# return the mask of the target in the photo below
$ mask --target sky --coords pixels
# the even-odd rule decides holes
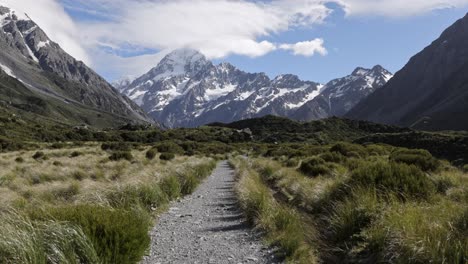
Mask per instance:
[[[468,10],[468,0],[266,0],[262,1],[244,0],[20,0],[0,0],[0,2],[27,13],[49,36],[52,40],[60,44],[68,53],[87,64],[110,81],[126,76],[139,76],[155,66],[169,52],[178,48],[192,48],[198,50],[217,63],[226,61],[247,72],[265,72],[271,77],[286,73],[296,74],[302,79],[324,83],[332,79],[349,74],[358,66],[371,68],[378,63],[394,73],[402,68],[410,58],[438,37],[443,30],[465,15]]]

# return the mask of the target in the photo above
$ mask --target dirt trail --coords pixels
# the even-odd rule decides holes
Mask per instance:
[[[234,171],[228,166],[227,161],[219,163],[211,176],[206,179],[192,195],[186,197],[179,202],[173,202],[168,212],[162,215],[151,234],[152,240],[150,255],[143,260],[142,264],[191,263],[277,263],[271,250],[263,246],[261,239],[258,234],[250,228],[238,207],[234,189]]]

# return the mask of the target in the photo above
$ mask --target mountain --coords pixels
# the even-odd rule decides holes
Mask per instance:
[[[383,123],[412,127],[425,130],[468,130],[468,15],[455,23],[443,32],[440,37],[422,51],[410,59],[406,66],[395,75],[389,83],[365,99],[349,112],[348,117],[356,119],[363,119]]]
[[[132,99],[156,120],[169,127],[193,127],[214,122],[223,122],[227,123],[239,120],[270,115],[290,117],[300,120],[311,120],[330,116],[336,114],[344,114],[345,110],[350,108],[365,96],[385,83],[391,75],[381,67],[376,67],[371,70],[361,69],[351,76],[336,81],[325,86],[319,83],[300,80],[297,76],[289,74],[281,75],[271,80],[265,73],[248,73],[240,70],[228,63],[223,63],[215,65],[199,52],[189,49],[178,49],[169,54],[154,68],[128,85],[117,84],[121,92]],[[324,114],[318,115],[312,115],[304,106],[319,96],[323,92],[327,92],[327,98],[331,98],[333,93],[333,109],[329,110],[330,104],[322,105]]]
[[[151,122],[144,112],[134,103],[126,97],[121,95],[118,91],[82,62],[78,61],[68,54],[56,43],[49,39],[45,32],[26,15],[4,6],[0,6],[0,106],[9,111],[21,114],[39,115],[56,121],[73,125],[84,124],[99,127],[115,126],[120,124],[132,122]]]
[[[321,94],[302,106],[293,114],[292,118],[305,121],[314,120],[325,118],[332,116],[343,116],[363,99],[365,98],[387,83],[393,76],[392,74],[381,66],[377,65],[371,69],[366,69],[360,67],[353,71],[353,73],[343,78],[336,79],[331,81],[325,85]]]

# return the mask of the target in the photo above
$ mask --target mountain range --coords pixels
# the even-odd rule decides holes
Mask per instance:
[[[83,63],[75,59],[64,51],[57,43],[53,42],[39,26],[26,15],[4,6],[0,6],[0,110],[9,112],[36,115],[59,122],[73,125],[80,124],[101,127],[108,127],[131,122],[153,122],[135,103],[122,95],[106,81]]]
[[[178,49],[169,54],[155,67],[145,74],[133,80],[125,79],[114,84],[121,92],[133,100],[154,119],[168,127],[194,127],[214,122],[223,122],[227,123],[239,120],[269,115],[283,116],[303,121],[315,120],[332,116],[341,116],[345,114],[361,100],[384,85],[393,75],[381,66],[376,66],[371,69],[357,68],[351,75],[334,80],[326,84],[300,80],[298,76],[287,74],[271,79],[264,73],[248,73],[240,70],[228,63],[223,63],[215,65],[199,52],[191,49]]]
[[[360,102],[356,107],[346,115],[351,118],[409,127],[425,130],[468,130],[468,14],[443,32],[440,37],[419,53],[410,59],[406,66],[396,74],[388,84]]]

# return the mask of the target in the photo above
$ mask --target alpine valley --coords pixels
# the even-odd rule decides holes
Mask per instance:
[[[142,76],[133,80],[125,79],[114,84],[122,93],[130,98],[152,117],[160,123],[168,127],[195,127],[214,122],[229,122],[268,115],[273,115],[291,118],[302,121],[310,121],[335,116],[342,116],[363,99],[387,83],[392,76],[390,72],[380,66],[376,66],[371,69],[357,68],[351,75],[331,81],[326,84],[300,80],[297,76],[289,74],[281,75],[271,80],[265,73],[248,73],[240,70],[228,63],[222,63],[216,66],[202,54],[194,50],[188,49],[178,49],[167,55],[158,65]]]

